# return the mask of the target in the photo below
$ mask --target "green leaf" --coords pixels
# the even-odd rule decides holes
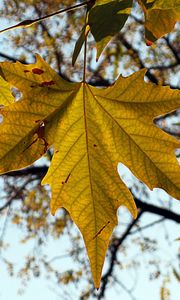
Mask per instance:
[[[111,1],[99,0],[101,1],[96,1],[96,3],[91,9],[89,13],[88,19],[88,23],[90,27],[91,32],[96,42],[97,52],[97,59],[99,58],[102,52],[107,44],[115,34],[117,34],[123,27],[131,11],[132,5],[132,0],[121,0]]]
[[[84,43],[85,39],[87,36],[89,32],[89,26],[87,25],[83,27],[82,30],[82,31],[75,45],[75,46],[72,58],[72,65],[74,66],[75,63],[79,54]]]

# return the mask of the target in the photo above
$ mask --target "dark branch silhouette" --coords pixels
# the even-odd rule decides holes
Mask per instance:
[[[162,216],[169,220],[176,221],[174,222],[180,223],[180,214],[178,214],[167,209],[156,206],[142,201],[134,195],[133,196],[134,198],[138,208],[142,210],[143,212],[147,212]],[[48,168],[47,166],[33,166],[28,168],[27,168],[11,172],[7,173],[2,176],[7,177],[23,177],[29,175],[33,176],[35,180],[40,180],[44,177],[47,172]],[[0,209],[1,211],[1,207]]]
[[[102,282],[100,291],[97,297],[98,299],[99,300],[103,298],[105,293],[106,287],[107,286],[109,277],[111,277],[114,270],[115,264],[115,263],[117,260],[117,253],[119,248],[122,244],[129,234],[131,230],[134,226],[139,220],[143,213],[143,211],[140,211],[136,219],[131,222],[124,233],[121,238],[117,239],[114,240],[110,247],[110,251],[111,255],[110,260],[109,267],[107,271],[102,277],[101,282]]]

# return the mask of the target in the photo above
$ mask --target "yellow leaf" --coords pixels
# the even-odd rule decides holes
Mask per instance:
[[[154,0],[153,3],[154,1],[153,6],[154,8],[165,9],[165,10],[168,9],[174,9],[178,11],[180,11],[180,4],[179,0]]]
[[[15,99],[12,94],[10,90],[10,86],[5,80],[4,81],[2,77],[0,77],[0,106],[3,106],[8,105],[13,102],[14,102]]]
[[[152,9],[147,12],[145,19],[146,36],[148,40],[152,40],[153,42],[157,39],[172,31],[176,23],[176,22],[180,20],[180,14],[179,14],[174,10],[166,10],[156,9]]]
[[[43,155],[49,147],[49,146],[53,144],[54,134],[58,120],[54,106],[61,108],[66,100],[65,98],[73,94],[74,84],[69,84],[59,77],[57,73],[54,71],[38,56],[38,60],[36,64],[30,65],[24,65],[18,62],[16,63],[5,62],[1,63],[1,73],[6,80],[23,92],[23,98],[14,105],[10,105],[9,108],[0,108],[0,113],[4,118],[1,134],[1,139],[0,160],[0,171],[1,173],[17,169],[23,168],[31,164]],[[49,100],[49,89],[53,95],[53,105]],[[52,118],[53,122],[49,122],[48,117]],[[57,90],[59,92],[61,89],[61,95],[57,94]],[[50,115],[53,110],[53,116]]]
[[[0,154],[0,173],[24,167],[43,155],[47,148],[53,145],[54,153],[48,172],[43,180],[43,184],[50,184],[52,189],[51,210],[53,214],[61,207],[67,209],[83,235],[90,261],[95,286],[99,287],[103,263],[111,234],[117,222],[117,210],[120,205],[126,206],[135,218],[137,211],[132,195],[120,178],[117,171],[118,162],[125,164],[137,177],[151,188],[160,187],[176,198],[180,197],[180,184],[179,167],[174,152],[180,144],[177,140],[156,127],[152,120],[157,116],[176,109],[180,106],[180,92],[166,87],[160,87],[144,82],[144,70],[136,73],[127,78],[120,77],[114,85],[105,89],[95,88],[83,82],[72,84],[65,81],[54,72],[38,55],[36,64],[26,66],[19,63],[1,63],[0,68],[4,78],[22,92],[23,97],[20,101],[2,109],[0,113],[4,116],[4,121],[0,126],[1,141]]]
[[[144,0],[140,0],[138,1],[142,8],[145,14],[145,28],[146,38],[151,41],[153,42],[159,38],[172,31],[174,27],[176,22],[180,20],[180,2],[177,0],[160,0],[150,1]]]

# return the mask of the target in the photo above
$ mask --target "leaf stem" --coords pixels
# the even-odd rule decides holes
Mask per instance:
[[[86,72],[87,56],[87,37],[89,33],[90,29],[89,25],[88,24],[88,14],[89,10],[93,7],[96,1],[97,0],[89,0],[87,4],[87,8],[85,18],[85,31],[84,35],[85,33],[84,48],[84,57],[83,74],[83,83],[87,82],[86,81]]]
[[[86,80],[86,64],[87,60],[86,62],[87,52],[87,35],[85,36],[84,49],[84,59],[83,74],[83,81],[85,84]]]
[[[89,9],[91,8],[87,6],[87,8],[85,18],[85,31],[84,35],[85,33],[84,48],[84,58],[83,73],[83,81],[85,84],[86,80],[86,67],[87,59],[86,61],[87,57],[87,37],[90,29],[88,25],[87,26],[87,21],[88,17],[87,19]],[[91,3],[93,1],[90,1],[90,5]]]
[[[17,24],[10,27],[6,28],[2,30],[0,30],[0,33],[3,33],[8,31],[12,29],[19,28],[25,28],[35,24],[43,20],[47,19],[51,17],[62,13],[71,11],[77,9],[77,8],[85,6],[91,3],[91,0],[90,0],[77,4],[73,6],[63,9],[60,10],[47,15],[33,20],[29,19],[30,20],[25,20]]]

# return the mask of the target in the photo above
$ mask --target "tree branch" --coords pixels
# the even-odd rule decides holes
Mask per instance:
[[[117,239],[117,237],[113,242],[113,243],[110,247],[111,256],[110,261],[109,268],[106,273],[102,276],[102,283],[99,295],[98,296],[98,300],[102,299],[104,297],[106,288],[108,283],[108,279],[112,276],[117,258],[117,253],[120,247],[124,241],[130,234],[130,232],[133,227],[138,221],[144,212],[147,212],[155,214],[162,216],[166,219],[176,221],[174,222],[180,223],[180,215],[177,214],[171,211],[146,203],[135,197],[134,198],[138,208],[140,209],[137,219],[133,220],[129,225],[124,233],[121,238]]]
[[[169,220],[176,222],[176,223],[180,223],[180,214],[175,213],[167,209],[163,208],[147,203],[146,203],[135,197],[134,198],[138,208],[140,208],[143,212],[147,212],[162,216],[163,217]]]
[[[141,58],[139,54],[139,51],[134,48],[125,38],[122,34],[119,34],[119,38],[121,42],[127,50],[132,50],[136,57],[137,57],[139,61],[139,65],[141,69],[144,68],[148,69],[147,70],[146,74],[145,74],[150,81],[156,84],[158,84],[158,80],[157,77],[153,74],[152,74],[151,70],[163,70],[173,68],[179,65],[180,64],[180,60],[178,56],[178,55],[175,50],[170,43],[167,42],[176,59],[176,62],[171,64],[167,66],[154,66],[147,68],[145,64]],[[178,87],[171,85],[170,87],[173,89],[177,89]]]
[[[27,62],[18,58],[13,57],[7,54],[0,52],[0,57],[2,57],[13,62],[14,62],[18,61],[24,64],[27,64]]]
[[[133,196],[138,208],[142,210],[143,212],[147,212],[162,216],[163,217],[164,217],[167,219],[180,223],[180,214],[175,213],[167,209],[159,207],[156,206],[142,201],[138,198],[133,195]],[[33,166],[31,167],[15,171],[10,172],[3,175],[2,176],[20,177],[23,176],[30,175],[34,176],[40,180],[44,177],[47,172],[48,168],[47,166]]]
[[[141,59],[139,54],[137,50],[133,48],[131,44],[125,39],[123,35],[120,35],[119,40],[120,38],[121,43],[124,45],[127,50],[132,50],[138,59],[139,60],[139,64],[141,69],[146,67],[144,63]],[[156,84],[158,84],[158,80],[157,80],[156,76],[155,76],[148,70],[146,74],[146,75],[150,81]]]
[[[119,249],[123,242],[129,234],[134,225],[137,223],[142,215],[143,211],[140,211],[136,219],[131,222],[124,233],[121,238],[117,239],[114,240],[112,245],[110,246],[111,250],[110,248],[111,255],[109,268],[105,274],[103,275],[101,280],[102,284],[101,287],[100,292],[97,297],[98,299],[99,300],[103,298],[105,293],[106,287],[107,286],[109,277],[111,277],[114,270],[115,264],[117,260],[117,253]]]
[[[61,47],[57,48],[56,42],[55,44],[54,42],[54,54],[56,58],[57,65],[58,71],[58,72],[63,78],[63,75],[61,71],[62,55],[62,54],[59,48]],[[40,24],[43,32],[46,32],[47,35],[50,40],[54,39],[53,38],[53,37],[48,29],[48,28],[44,22],[41,22]],[[38,17],[41,17],[41,12],[37,5],[35,4],[34,3],[34,7],[36,11],[36,12],[38,15]]]
[[[13,200],[14,199],[11,199],[7,201],[4,205],[0,207],[0,212],[4,210],[5,209],[10,206]]]
[[[172,52],[177,63],[180,64],[180,55],[178,54],[178,50],[177,52],[174,46],[173,48],[173,46],[170,42],[168,35],[167,37],[164,37],[164,39],[166,42],[171,51]]]
[[[33,166],[31,167],[25,168],[20,170],[8,172],[8,173],[1,175],[4,176],[18,177],[30,175],[34,176],[38,176],[40,178],[44,177],[48,169],[48,167],[46,166]]]

